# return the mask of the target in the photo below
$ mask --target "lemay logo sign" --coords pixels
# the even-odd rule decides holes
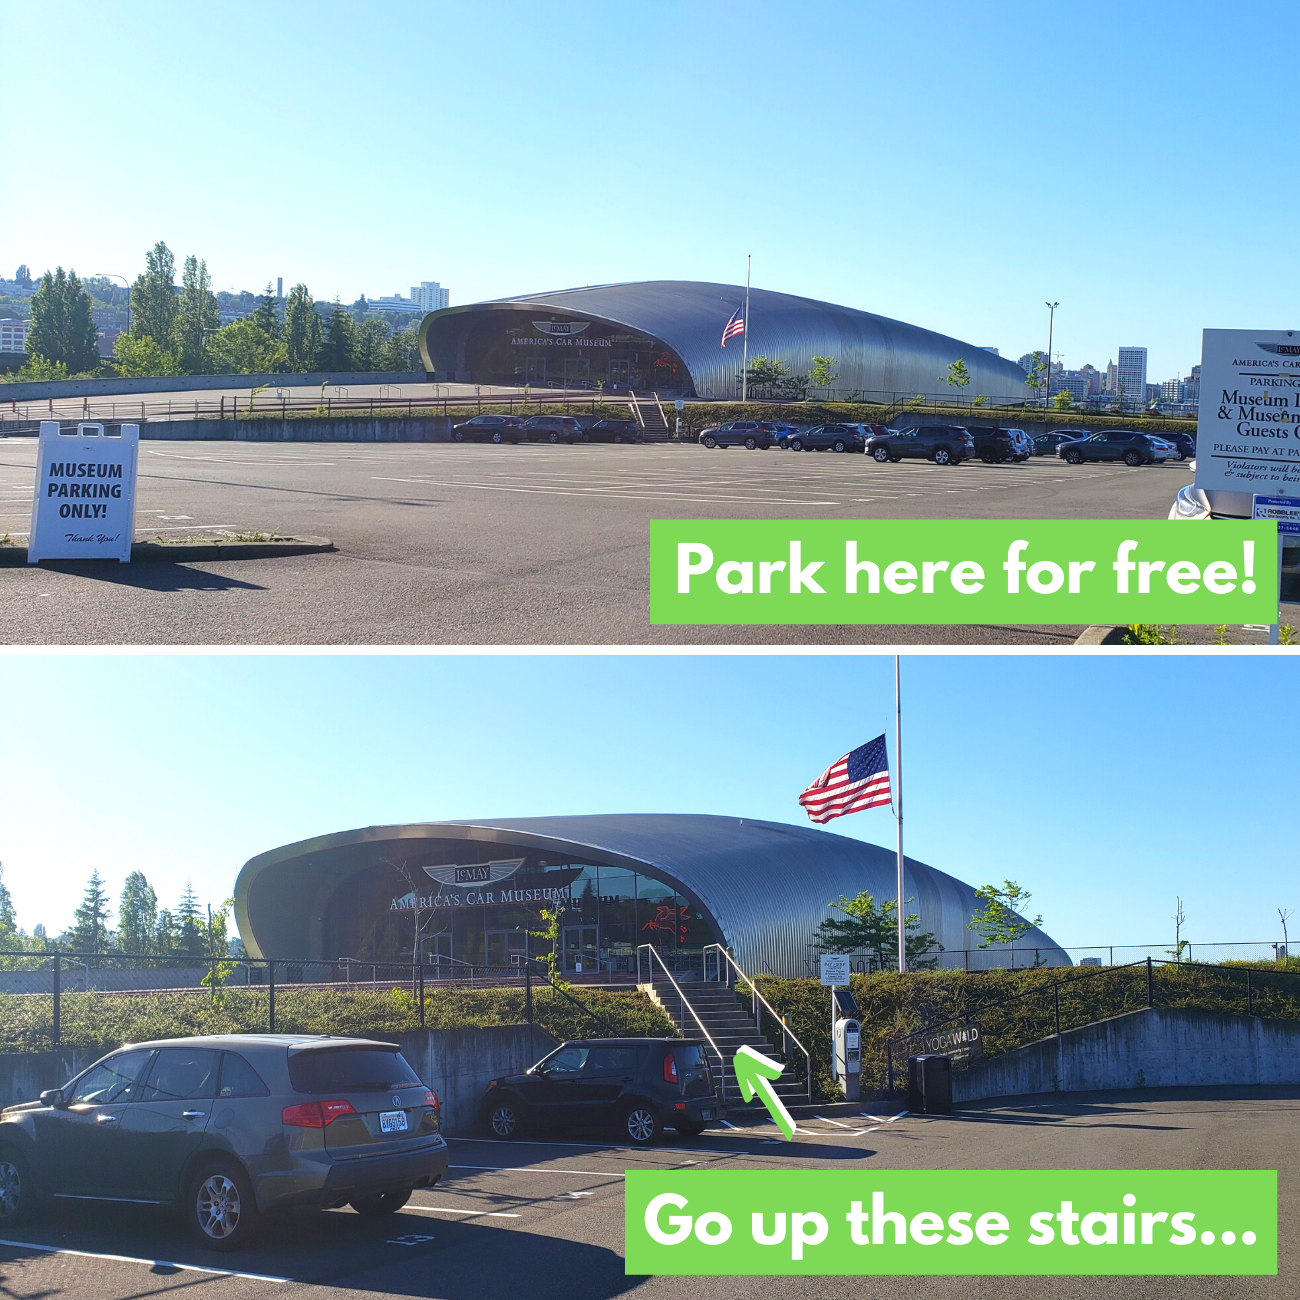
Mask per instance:
[[[138,449],[138,425],[124,424],[115,432],[98,423],[84,423],[64,430],[57,421],[41,421],[27,560],[103,558],[129,562],[134,531],[134,502]]]
[[[654,520],[650,529],[651,622],[655,624],[988,624],[1271,623],[1276,621],[1277,525],[1273,521],[1219,520],[1205,527],[1179,521],[933,520]]]
[[[1274,1275],[1277,1271],[1277,1180],[1276,1171],[1196,1170],[903,1170],[887,1171],[789,1170],[627,1171],[625,1184],[626,1273],[684,1275]]]
[[[550,336],[571,336],[581,334],[589,328],[591,322],[543,321],[533,320],[532,324],[539,333]]]

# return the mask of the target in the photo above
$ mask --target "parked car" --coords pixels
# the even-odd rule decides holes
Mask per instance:
[[[701,430],[698,440],[704,447],[711,449],[718,447],[725,448],[735,445],[742,445],[749,449],[766,449],[775,444],[779,437],[771,423],[754,421],[731,421]]]
[[[583,429],[584,441],[600,442],[629,443],[636,441],[638,426],[634,420],[602,419]]]
[[[329,1208],[350,1204],[363,1215],[386,1215],[401,1209],[414,1189],[433,1185],[447,1170],[448,1150],[440,1131],[440,1104],[394,1044],[345,1037],[239,1034],[164,1040],[132,1045],[105,1056],[62,1087],[0,1112],[0,1230],[38,1209],[45,1200],[88,1199],[167,1205],[183,1209],[199,1242],[212,1249],[235,1249],[246,1245],[263,1213],[299,1205]]]
[[[867,441],[866,450],[877,462],[898,461],[905,458],[922,458],[931,460],[938,464],[958,464],[975,456],[975,443],[970,431],[961,426],[927,426],[910,429],[882,429]]]
[[[635,1145],[648,1145],[668,1126],[685,1136],[696,1136],[722,1114],[703,1043],[697,1041],[658,1038],[567,1040],[526,1072],[491,1080],[479,1105],[479,1116],[487,1131],[497,1138],[511,1139],[532,1131],[569,1128],[586,1133],[614,1127]]]
[[[1037,435],[1033,440],[1033,456],[1055,456],[1057,447],[1064,442],[1077,440],[1088,436],[1089,431],[1084,429],[1054,430]]]
[[[455,441],[488,441],[499,444],[505,442],[519,443],[526,439],[523,418],[509,415],[479,415],[461,424],[454,426],[451,437]]]
[[[976,452],[981,460],[987,464],[1008,462],[1015,459],[1019,453],[1016,440],[1008,430],[995,428],[971,428],[970,431]]]
[[[831,450],[838,453],[853,452],[864,452],[870,435],[866,426],[854,424],[828,424],[794,432],[786,436],[783,446],[795,451],[812,451]]]
[[[1159,437],[1173,446],[1175,453],[1174,458],[1180,461],[1195,459],[1196,455],[1196,440],[1190,433],[1180,432],[1162,432]]]
[[[1012,459],[1017,462],[1022,462],[1030,458],[1033,454],[1033,440],[1025,430],[1017,428],[1008,428],[1003,431],[1011,436],[1015,450]]]
[[[1121,461],[1132,467],[1170,459],[1176,454],[1172,445],[1149,435],[1129,430],[1110,429],[1058,445],[1057,456],[1071,464],[1079,464],[1089,461]]]
[[[571,444],[582,441],[582,430],[577,419],[572,417],[548,415],[538,415],[530,418],[524,422],[523,427],[526,437],[533,441],[544,441],[554,444],[562,441]]]

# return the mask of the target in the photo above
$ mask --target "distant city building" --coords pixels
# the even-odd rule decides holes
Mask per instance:
[[[1017,364],[1028,374],[1034,362],[1034,354],[1031,352],[1022,355],[1018,360]]]
[[[1160,395],[1162,402],[1182,403],[1185,399],[1185,384],[1181,378],[1176,378],[1165,381],[1160,387]]]
[[[981,346],[981,350],[985,351],[995,356],[1001,356],[998,347],[985,346]]]
[[[423,281],[417,286],[411,287],[411,298],[418,303],[421,312],[425,313],[446,308],[449,304],[449,290],[440,286],[439,282]],[[991,349],[996,354],[997,349]]]
[[[1072,402],[1081,403],[1089,396],[1089,383],[1088,376],[1077,370],[1057,370],[1052,376],[1050,389],[1052,397],[1063,391],[1070,395]]]
[[[8,318],[0,320],[0,353],[24,353],[29,321],[20,319]]]
[[[1103,384],[1102,392],[1114,395],[1117,391],[1118,379],[1118,366],[1112,361],[1107,363]]]
[[[418,303],[396,293],[392,295],[368,299],[367,304],[368,311],[375,312],[400,312],[412,315],[422,314]]]
[[[1147,349],[1143,347],[1119,347],[1118,352],[1117,379],[1117,392],[1121,392],[1123,401],[1144,404],[1148,399],[1147,386]]]
[[[1201,368],[1199,364],[1192,367],[1191,371],[1184,383],[1185,401],[1194,404],[1199,404],[1199,389]]]
[[[39,286],[39,281],[35,281],[30,287],[19,284],[16,280],[8,280],[0,279],[0,295],[15,298],[26,298],[34,296]]]
[[[1103,374],[1089,363],[1085,363],[1078,371],[1079,375],[1084,377],[1087,381],[1087,388],[1086,392],[1088,396],[1095,396],[1101,392],[1104,378]]]

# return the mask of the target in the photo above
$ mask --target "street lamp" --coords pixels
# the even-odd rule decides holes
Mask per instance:
[[[1044,304],[1049,308],[1049,345],[1047,353],[1047,359],[1046,380],[1044,392],[1044,407],[1048,407],[1050,403],[1050,386],[1053,339],[1054,311],[1059,306],[1059,302],[1048,302]]]
[[[127,318],[126,332],[130,335],[130,283],[127,278],[121,275],[106,273],[96,273],[97,278],[120,279],[127,290],[126,314]]]

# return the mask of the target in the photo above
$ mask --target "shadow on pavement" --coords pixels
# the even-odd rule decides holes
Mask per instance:
[[[103,562],[84,563],[45,561],[40,567],[74,576],[88,578],[118,586],[158,592],[241,590],[268,590],[264,586],[190,567],[183,563],[162,561],[132,564],[107,564]]]
[[[1300,1088],[1285,1086],[1253,1086],[1233,1087],[1208,1086],[1204,1087],[1154,1088],[1088,1093],[1084,1092],[1045,1097],[1040,1095],[996,1098],[958,1103],[955,1115],[938,1118],[963,1122],[1017,1125],[1057,1124],[1072,1119],[1116,1118],[1136,1114],[1135,1107],[1148,1108],[1152,1103],[1185,1101],[1203,1103],[1250,1100],[1267,1101],[1300,1101]],[[1140,1125],[1128,1123],[1124,1127],[1167,1128],[1167,1124]]]

